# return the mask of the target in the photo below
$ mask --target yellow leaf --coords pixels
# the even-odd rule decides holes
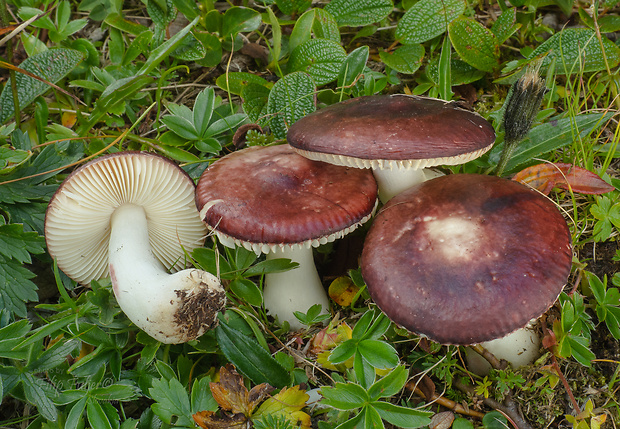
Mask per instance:
[[[277,394],[269,398],[261,404],[257,411],[253,414],[252,419],[259,418],[263,415],[282,415],[296,427],[306,428],[310,428],[310,416],[304,412],[300,411],[306,404],[309,398],[308,394],[298,386],[294,386],[290,388],[284,388]]]
[[[351,278],[344,276],[342,276],[337,278],[330,284],[328,292],[329,296],[338,304],[344,307],[351,305],[353,299],[360,290],[359,286],[355,285]]]

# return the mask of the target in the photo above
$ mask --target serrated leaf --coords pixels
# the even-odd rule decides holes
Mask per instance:
[[[594,31],[586,28],[569,28],[555,34],[535,49],[527,59],[533,60],[542,55],[546,54],[542,60],[541,69],[545,69],[555,60],[555,68],[557,73],[564,74],[583,72],[593,72],[607,69],[606,62],[610,68],[615,68],[620,62],[620,48],[604,36],[602,38],[603,51]]]
[[[497,39],[493,33],[478,22],[470,18],[460,17],[451,22],[449,26],[449,33],[450,39],[455,50],[464,61],[476,68],[483,71],[491,72],[499,66],[499,45]]]
[[[421,0],[410,8],[403,16],[399,22],[396,29],[396,37],[402,44],[409,44],[422,43],[442,34],[448,29],[448,24],[462,14],[465,10],[465,2],[462,0]]]
[[[21,263],[32,263],[30,253],[37,254],[43,253],[44,249],[44,239],[35,232],[24,232],[22,224],[6,224],[0,226],[0,253],[8,259],[12,258]]]
[[[297,71],[303,71],[308,73],[313,79],[317,86],[324,85],[337,79],[339,71],[346,58],[346,53],[340,44],[330,40],[322,39],[311,39],[296,48],[291,54],[288,64],[288,70],[289,74]]]
[[[58,416],[58,412],[52,401],[48,395],[48,391],[51,395],[54,391],[52,386],[44,381],[35,377],[30,373],[25,373],[21,376],[24,390],[24,394],[27,401],[36,406],[41,415],[47,419],[52,421],[56,421]]]
[[[22,317],[26,317],[26,303],[29,301],[38,301],[38,296],[36,292],[37,287],[30,279],[36,277],[32,272],[25,268],[17,261],[0,256],[0,308],[4,308],[10,312]]]
[[[301,72],[295,72],[287,75],[278,81],[269,93],[267,108],[269,114],[271,115],[269,125],[275,137],[281,139],[286,137],[288,129],[294,122],[312,112],[316,110],[314,99],[315,88],[313,80],[307,73]]]
[[[191,427],[193,427],[193,422],[189,417],[191,413],[189,396],[186,390],[176,378],[172,378],[169,380],[161,379],[157,379],[152,382],[152,386],[149,390],[150,397],[157,402],[151,406],[154,413],[165,423],[170,424],[175,416],[177,417],[176,424]]]
[[[334,16],[339,26],[348,26],[355,27],[368,25],[379,21],[388,16],[393,8],[392,0],[358,0],[354,1],[346,0],[333,0],[325,6],[326,10]]]
[[[408,378],[408,372],[404,366],[400,365],[395,368],[389,373],[374,383],[368,391],[370,399],[374,401],[380,398],[388,398],[395,395],[402,390]]]
[[[71,49],[60,48],[58,49],[51,49],[34,55],[23,61],[19,67],[52,83],[56,83],[65,76],[79,64],[83,58],[83,53],[79,51]],[[49,85],[21,73],[16,73],[16,82],[18,93],[19,107],[23,108],[29,105],[35,98],[44,93],[50,88]],[[4,123],[8,119],[14,115],[14,106],[10,80],[6,84],[0,96],[0,123]]]
[[[239,371],[245,375],[256,384],[267,383],[275,387],[282,387],[288,384],[290,380],[290,376],[286,370],[264,349],[259,345],[257,341],[232,328],[221,320],[216,330],[216,337],[221,350],[226,357]]]
[[[383,63],[400,73],[409,74],[413,74],[418,70],[422,63],[423,57],[424,59],[425,50],[423,46],[419,44],[414,44],[412,45],[407,45],[401,46],[392,52],[380,52],[379,55]]]
[[[505,171],[507,173],[514,172],[517,167],[533,160],[548,152],[564,147],[573,143],[576,134],[579,129],[579,136],[583,137],[587,135],[597,128],[601,126],[609,119],[611,114],[597,113],[590,113],[586,114],[580,114],[573,118],[567,117],[559,118],[532,128],[528,135],[517,147],[514,152],[512,157],[508,162]],[[492,149],[489,153],[489,161],[494,164],[498,162],[503,148],[503,144],[499,144]]]

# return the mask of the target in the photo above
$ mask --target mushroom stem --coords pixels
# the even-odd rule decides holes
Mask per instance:
[[[291,249],[290,247],[282,247],[266,255],[266,259],[286,258],[298,263],[298,267],[288,271],[277,273],[269,273],[265,275],[264,304],[267,311],[281,322],[287,321],[293,331],[305,327],[294,315],[294,311],[307,312],[312,305],[318,304],[322,305],[322,313],[327,313],[329,309],[329,300],[323,287],[314,262],[312,248]]]
[[[515,369],[531,364],[539,357],[540,342],[540,338],[536,331],[530,326],[526,326],[511,333],[501,338],[481,343],[482,349],[474,349],[477,353],[471,353],[468,351],[466,355],[469,369],[473,372],[479,375],[487,375],[492,366],[486,357],[484,357],[479,353],[486,351],[491,353],[495,358],[506,361]]]
[[[156,258],[151,248],[146,214],[142,207],[132,204],[123,204],[114,211],[110,223],[109,260],[109,269],[114,292],[121,309],[133,323],[152,337],[164,343],[179,343],[186,342],[197,337],[217,322],[217,313],[225,306],[225,293],[218,279],[210,273],[195,269],[187,269],[170,275],[166,269]]]
[[[435,177],[438,175],[435,171],[428,169],[407,169],[395,167],[391,169],[373,169],[373,173],[378,185],[378,194],[381,202],[385,203],[396,195],[409,188],[420,183]]]

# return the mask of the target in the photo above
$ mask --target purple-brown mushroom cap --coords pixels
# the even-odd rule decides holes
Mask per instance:
[[[417,185],[391,199],[376,216],[365,242],[361,261],[362,273],[374,301],[395,323],[442,344],[468,345],[499,338],[527,325],[529,321],[542,315],[557,299],[570,274],[572,257],[571,237],[565,220],[553,203],[539,193],[516,182],[492,176],[462,174],[443,176]]]
[[[307,157],[337,164],[369,168],[422,168],[440,165],[451,165],[464,163],[479,156],[491,148],[495,140],[495,132],[490,123],[476,113],[460,107],[457,103],[424,97],[401,95],[376,95],[352,99],[323,108],[295,122],[288,131],[287,138],[290,145]]]
[[[310,160],[299,155],[288,145],[252,147],[228,154],[208,167],[200,178],[196,191],[196,201],[203,220],[208,227],[234,240],[238,244],[267,253],[270,248],[285,246],[308,247],[326,243],[342,236],[369,219],[377,203],[377,187],[375,179],[369,171],[338,166]]]

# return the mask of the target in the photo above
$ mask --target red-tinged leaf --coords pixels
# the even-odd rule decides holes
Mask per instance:
[[[235,369],[232,365],[228,364],[227,366],[220,369],[220,380],[218,383],[210,382],[210,388],[214,398],[223,410],[230,411],[234,414],[241,414],[249,417],[253,412],[257,405],[265,399],[274,388],[265,383],[255,386],[249,392],[243,382],[243,378]]]
[[[588,194],[601,194],[612,191],[616,188],[602,180],[597,174],[583,168],[575,166],[571,164],[559,163],[551,164],[545,163],[536,165],[526,168],[515,175],[512,179],[532,187],[547,195],[550,193],[553,188],[570,189],[575,193]]]
[[[218,416],[213,411],[202,411],[191,415],[198,426],[204,429],[246,429],[250,423],[246,416],[242,414],[238,414]]]

